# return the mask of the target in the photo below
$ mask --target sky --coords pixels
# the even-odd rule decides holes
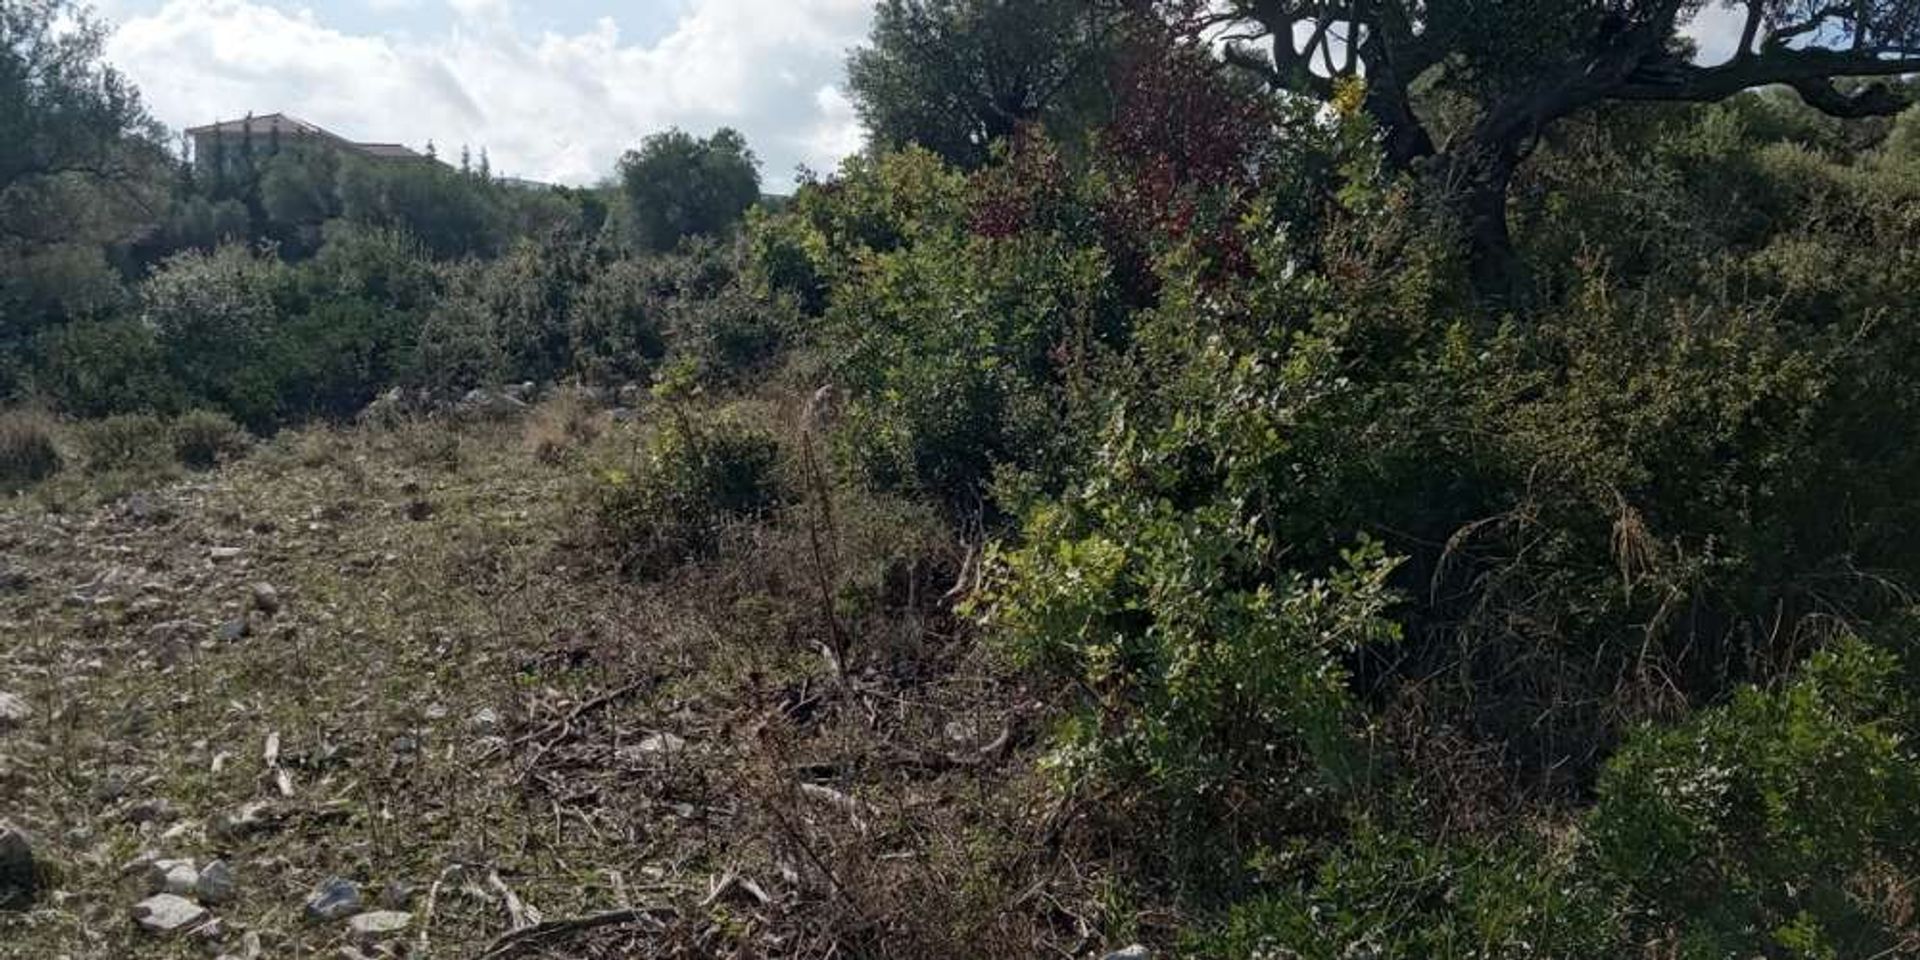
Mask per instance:
[[[154,116],[176,130],[247,114],[288,113],[354,140],[403,143],[421,150],[430,139],[443,159],[454,160],[463,146],[486,151],[496,173],[550,182],[590,184],[611,174],[618,156],[652,133],[674,125],[703,136],[724,125],[741,130],[760,159],[767,189],[785,190],[799,165],[827,171],[862,145],[861,130],[843,90],[845,53],[866,35],[873,0],[637,0],[623,4],[562,0],[94,0],[99,14],[116,26],[106,57],[135,81]]]
[[[421,150],[430,141],[451,162],[463,146],[486,151],[496,173],[556,183],[589,184],[610,176],[619,155],[650,134],[674,125],[702,136],[723,125],[742,131],[761,161],[767,189],[785,191],[800,165],[826,172],[862,145],[862,133],[844,89],[844,57],[867,33],[873,0],[409,0],[95,0],[99,14],[118,27],[108,46],[108,59],[135,80],[154,115],[175,130],[252,114],[285,112],[359,141],[400,142]],[[1737,15],[1713,6],[1691,30],[1701,41],[1704,62],[1722,60],[1740,32]]]

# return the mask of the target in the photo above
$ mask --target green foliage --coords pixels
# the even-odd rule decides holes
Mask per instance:
[[[65,463],[55,441],[52,417],[23,410],[0,411],[0,494],[13,494],[25,489],[58,472]]]
[[[683,419],[653,435],[637,461],[629,466],[601,470],[592,478],[588,498],[591,525],[597,538],[614,556],[621,569],[638,576],[657,576],[681,563],[704,556],[716,547],[725,524],[757,515],[776,506],[783,497],[778,473],[780,446],[772,435],[732,417],[698,421]]]
[[[1319,794],[1344,795],[1366,783],[1368,761],[1351,737],[1358,719],[1346,689],[1345,659],[1364,648],[1393,642],[1398,628],[1385,616],[1392,598],[1384,583],[1394,564],[1372,543],[1349,551],[1343,566],[1320,578],[1273,568],[1273,544],[1226,502],[1185,509],[1118,490],[1101,490],[1067,508],[1041,507],[1027,517],[1022,547],[995,554],[982,614],[993,635],[1021,660],[1085,692],[1081,714],[1064,731],[1052,760],[1068,778],[1136,784],[1169,806],[1196,844],[1231,805],[1255,804],[1271,819],[1257,829],[1282,829],[1287,808],[1314,805]],[[1187,854],[1201,859],[1224,852],[1196,846]]]
[[[74,434],[75,444],[85,470],[91,474],[119,474],[140,477],[162,476],[174,469],[173,449],[166,421],[148,414],[123,414],[77,424]]]
[[[1850,639],[1814,656],[1801,675],[1772,693],[1743,689],[1725,706],[1708,709],[1676,727],[1640,731],[1607,766],[1590,829],[1600,861],[1633,895],[1649,924],[1678,923],[1684,956],[1781,955],[1808,957],[1889,955],[1900,941],[1903,920],[1871,894],[1875,877],[1914,877],[1920,869],[1920,839],[1912,830],[1913,811],[1920,810],[1920,757],[1913,752],[1920,725],[1909,692],[1898,686],[1898,662],[1883,652]]]
[[[63,410],[76,416],[96,417],[127,410],[173,410],[183,401],[182,392],[168,365],[168,355],[154,329],[133,318],[73,322],[43,331],[31,345],[35,361],[30,377],[34,388]]]
[[[677,129],[649,136],[637,151],[629,151],[620,159],[619,174],[630,242],[638,249],[659,252],[671,250],[684,238],[701,235],[718,236],[731,228],[759,198],[758,162],[738,132],[723,127],[708,138],[698,138]]]
[[[567,332],[570,352],[582,377],[591,383],[643,382],[653,366],[665,356],[667,348],[664,318],[665,305],[656,288],[656,267],[642,262],[622,259],[594,272],[574,294],[568,309]]]
[[[142,319],[154,329],[170,370],[191,397],[229,412],[244,422],[258,424],[271,422],[280,404],[275,379],[266,358],[275,339],[280,313],[277,302],[288,286],[289,272],[277,260],[239,246],[226,246],[212,253],[186,252],[167,259],[142,288]]]
[[[1243,960],[1266,957],[1295,957],[1301,960],[1344,960],[1357,956],[1443,960],[1506,960],[1531,957],[1555,960],[1591,960],[1628,955],[1607,895],[1580,873],[1581,860],[1535,841],[1497,840],[1487,844],[1434,844],[1360,824],[1349,841],[1322,861],[1308,882],[1287,893],[1266,895],[1235,907],[1219,932],[1194,939],[1195,955]]]
[[[191,410],[175,419],[169,426],[175,460],[190,468],[202,470],[213,468],[243,455],[252,443],[252,438],[231,418],[217,411]]]
[[[498,187],[435,163],[393,163],[350,161],[341,166],[338,178],[338,206],[345,220],[364,226],[401,230],[411,235],[436,257],[453,258],[471,255],[489,255],[504,246]]]
[[[886,0],[878,4],[867,46],[857,49],[848,60],[848,84],[863,124],[876,143],[893,149],[916,143],[960,168],[979,168],[990,158],[995,142],[1011,137],[1021,125],[1046,121],[1059,133],[1091,125],[1084,116],[1099,104],[1114,23],[1110,13],[1074,0],[1030,0],[1016,4],[989,0]]]
[[[151,145],[156,129],[142,107],[137,90],[119,73],[99,60],[108,32],[87,10],[62,0],[17,0],[0,9],[0,167],[0,200],[32,179],[74,173],[108,179],[129,173],[129,155]]]

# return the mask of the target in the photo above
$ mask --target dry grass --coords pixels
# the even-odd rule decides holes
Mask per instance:
[[[344,944],[342,925],[302,921],[301,899],[326,876],[350,877],[374,900],[388,884],[411,885],[412,956],[585,957],[1079,955],[1103,944],[1097,865],[1073,856],[1050,792],[1031,773],[1038,724],[1030,695],[969,638],[945,598],[964,553],[929,510],[835,486],[830,533],[801,504],[726,531],[717,555],[647,585],[619,578],[614,560],[579,548],[569,491],[583,462],[635,446],[637,431],[556,402],[527,425],[410,423],[391,429],[314,429],[280,437],[237,464],[122,500],[55,513],[28,501],[0,513],[0,540],[32,576],[21,590],[0,594],[0,687],[28,699],[34,717],[0,739],[0,794],[61,877],[30,912],[0,918],[0,941],[30,957],[206,956],[203,944],[158,941],[132,928],[125,911],[143,892],[120,868],[143,851],[235,863],[241,897],[221,909],[229,950],[245,930],[260,934],[267,956],[327,956]],[[237,839],[213,829],[219,817],[254,801],[270,804],[272,827]],[[848,642],[840,670],[824,659],[823,582]],[[593,917],[612,923],[547,925],[511,937],[514,901],[554,918]],[[284,603],[273,617],[247,610],[252,583],[273,583]],[[578,453],[555,459],[513,439],[547,431]],[[249,620],[245,638],[220,640],[222,623]],[[240,548],[239,559],[213,561],[214,546]],[[281,752],[269,765],[262,747],[275,734]]]
[[[523,439],[527,451],[538,461],[551,465],[560,464],[576,451],[589,447],[604,435],[609,425],[607,412],[590,402],[578,392],[564,389],[537,405],[525,421]]]
[[[11,494],[26,489],[58,472],[65,462],[55,441],[57,423],[51,415],[35,410],[0,411],[0,494]]]

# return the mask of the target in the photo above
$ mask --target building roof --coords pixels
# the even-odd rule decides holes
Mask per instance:
[[[403,145],[382,143],[355,143],[350,145],[358,151],[367,155],[381,158],[404,159],[424,159],[423,155]]]
[[[344,141],[344,139],[316,125],[282,113],[276,113],[223,121],[186,130],[189,135],[239,135],[249,132],[255,135],[270,135],[276,132],[283,136],[319,136]]]
[[[283,113],[274,113],[218,122],[186,130],[188,134],[194,136],[238,137],[242,136],[296,138],[320,138],[367,156],[380,159],[424,159],[423,155],[402,144],[388,143],[357,143],[340,136],[317,125]]]

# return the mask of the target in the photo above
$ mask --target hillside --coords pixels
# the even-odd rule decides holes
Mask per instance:
[[[773,204],[741,130],[651,132],[593,189],[505,187],[486,171],[262,145],[181,156],[103,54],[107,31],[67,0],[0,5],[0,954],[34,957],[648,957],[1350,960],[1887,960],[1920,952],[1920,214],[1920,9],[1911,4],[1533,2],[1478,4],[885,0],[844,76],[867,146]]]

